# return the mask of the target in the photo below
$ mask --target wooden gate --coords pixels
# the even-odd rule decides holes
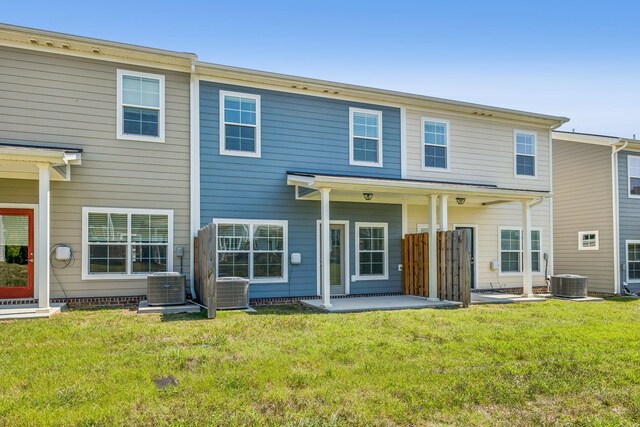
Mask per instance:
[[[215,232],[215,228],[214,224],[210,224],[198,230],[198,236],[194,238],[194,286],[197,300],[201,303],[208,306],[207,285],[211,280],[215,280],[215,247],[216,243]]]
[[[437,248],[438,260],[437,264],[438,292],[438,298],[453,301],[462,302],[465,308],[470,302],[471,278],[471,230],[453,230],[437,233]],[[403,293],[410,295],[428,297],[429,281],[429,250],[428,233],[407,234],[402,242],[403,278]]]

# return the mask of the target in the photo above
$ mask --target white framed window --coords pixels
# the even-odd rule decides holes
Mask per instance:
[[[226,155],[248,157],[261,157],[261,97],[258,95],[234,92],[220,90],[220,155]]]
[[[635,283],[640,282],[640,240],[626,240],[626,260],[627,282],[633,282]]]
[[[358,245],[356,253],[356,276],[357,280],[381,280],[388,279],[388,223],[377,223],[355,222],[356,237],[358,241]]]
[[[522,227],[499,227],[498,234],[500,258],[500,273],[505,275],[514,274],[520,274],[522,271],[522,258],[523,254],[522,231]],[[532,272],[537,273],[541,272],[542,256],[541,228],[531,228],[531,266]]]
[[[378,111],[349,107],[349,114],[350,118],[349,123],[350,133],[349,137],[350,153],[350,165],[380,167],[382,167],[383,163],[382,126],[382,112]]]
[[[416,229],[417,233],[428,233],[429,231],[429,224],[417,224]],[[437,224],[436,229],[437,232],[441,231],[441,227],[440,224]]]
[[[520,177],[536,178],[537,176],[536,154],[537,150],[537,133],[533,132],[514,130],[514,136],[515,158],[514,160],[515,176]]]
[[[582,231],[578,233],[578,250],[584,251],[595,250],[599,250],[599,231]]]
[[[158,210],[82,207],[82,234],[83,238],[82,253],[82,280],[99,279],[131,279],[157,272],[170,272],[173,268],[173,210]]]
[[[640,198],[640,156],[629,155],[627,159],[628,167],[628,198]]]
[[[116,133],[117,139],[157,142],[164,142],[165,136],[165,76],[161,75],[121,70],[117,70],[117,129]]]
[[[216,244],[217,254],[216,277],[243,277],[248,279],[253,283],[283,283],[288,281],[288,221],[225,219],[215,219],[217,240]]]
[[[424,117],[421,119],[422,127],[422,155],[423,159],[422,170],[428,170],[449,171],[450,156],[449,155],[449,121]]]

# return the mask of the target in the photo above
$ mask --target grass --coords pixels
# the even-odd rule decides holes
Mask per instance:
[[[289,425],[293,426],[402,425],[556,425],[640,425],[640,301],[613,300],[602,303],[572,303],[556,301],[535,304],[476,306],[462,310],[425,310],[328,315],[294,307],[259,310],[257,314],[223,312],[213,321],[202,315],[138,316],[127,310],[72,310],[48,320],[0,322],[0,425]],[[152,380],[171,375],[178,383],[160,390]]]

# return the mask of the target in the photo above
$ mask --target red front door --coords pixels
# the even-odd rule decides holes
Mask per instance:
[[[0,299],[7,298],[34,298],[34,217],[33,210],[27,209],[6,209],[0,208]]]

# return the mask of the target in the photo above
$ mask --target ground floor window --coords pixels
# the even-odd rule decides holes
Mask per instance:
[[[522,232],[521,228],[510,228],[504,227],[499,229],[500,261],[500,269],[501,273],[522,273],[522,256],[523,252],[522,237]],[[531,229],[531,268],[533,272],[541,272],[541,260],[542,256],[541,249],[541,229]]]
[[[242,277],[247,278],[254,282],[282,282],[287,280],[286,262],[287,250],[287,221],[239,220],[215,220],[217,231],[217,277]]]
[[[627,241],[627,277],[628,281],[640,281],[640,241]]]
[[[388,228],[387,223],[360,223],[356,222],[356,235],[358,239],[358,248],[356,255],[357,276],[363,279],[384,279],[388,278],[387,264],[388,256]]]
[[[119,209],[106,208],[83,208],[83,278],[98,278],[145,274],[172,271],[173,212],[165,210]]]

